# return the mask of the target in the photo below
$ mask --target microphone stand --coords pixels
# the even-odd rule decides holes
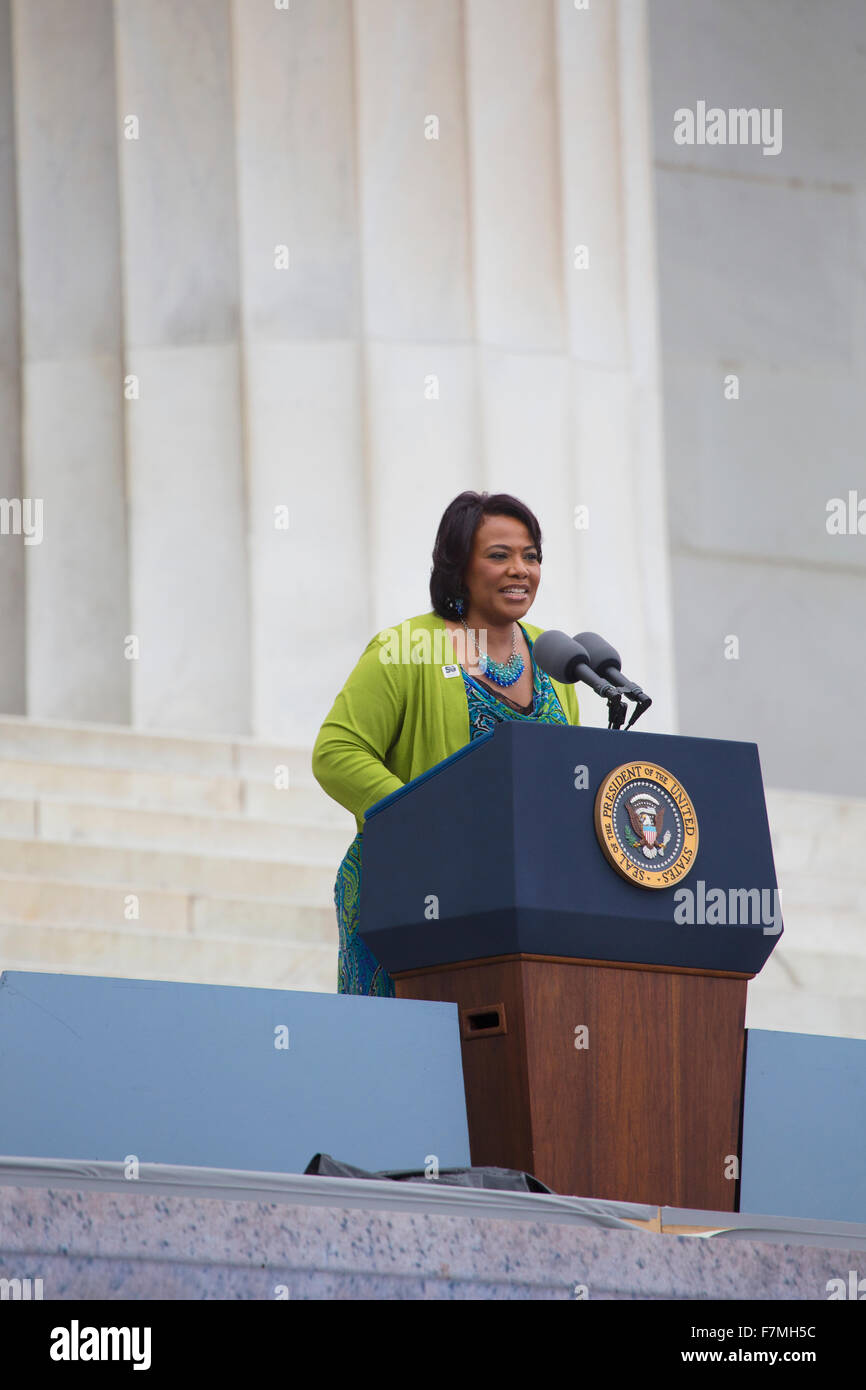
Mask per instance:
[[[626,718],[627,708],[620,694],[618,693],[608,697],[608,704],[609,718],[608,729],[621,730]],[[635,705],[628,723],[623,731],[628,731],[641,716],[652,704],[652,699],[641,692],[640,696],[628,694],[630,698],[635,700]]]
[[[625,731],[628,731],[636,721],[652,704],[652,699],[644,694],[641,698],[636,700],[635,706],[628,724],[627,723]]]
[[[608,726],[609,729],[620,730],[625,720],[627,712],[627,708],[621,697],[617,694],[608,698],[609,721]]]

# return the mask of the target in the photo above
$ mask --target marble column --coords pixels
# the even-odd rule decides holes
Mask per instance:
[[[365,481],[361,295],[358,262],[352,7],[348,0],[330,0],[280,11],[268,5],[253,8],[240,0],[233,12],[246,419],[248,457],[253,725],[256,733],[312,742],[318,724],[370,635],[368,528]]]
[[[140,727],[242,733],[250,732],[249,593],[247,559],[234,125],[230,8],[228,0],[147,0],[117,0],[119,162],[122,199],[127,394],[125,409],[130,505],[130,630],[139,640],[133,680],[133,719]]]
[[[128,629],[127,552],[124,487],[121,376],[120,240],[117,180],[113,10],[110,0],[17,0],[12,9],[18,201],[23,403],[23,493],[42,507],[41,539],[25,546],[27,577],[27,712],[33,716],[124,722],[129,719],[129,668],[122,646]]]
[[[356,6],[358,159],[360,183],[360,249],[364,296],[365,390],[370,525],[370,575],[374,629],[430,609],[429,580],[436,527],[446,505],[463,489],[483,486],[473,295],[463,7],[458,0],[442,0],[435,6],[401,0],[364,1]]]
[[[484,481],[488,491],[512,493],[527,503],[538,516],[543,534],[542,583],[529,620],[541,626],[566,626],[577,617],[566,570],[570,551],[567,461],[569,377],[566,356],[566,328],[559,206],[561,199],[556,98],[556,39],[553,5],[526,6],[514,0],[502,5],[486,0],[467,0],[466,14],[472,238],[474,253],[474,294],[480,373],[479,396],[484,447]]]
[[[668,536],[662,438],[647,45],[645,0],[627,0],[579,11],[567,0],[557,4],[559,125],[562,171],[562,216],[571,385],[570,434],[571,497],[575,506],[586,508],[572,534],[572,563],[582,627],[602,632],[621,651],[624,669],[653,695],[654,703],[641,727],[675,732]],[[604,705],[586,696],[581,705],[594,724],[606,722]]]

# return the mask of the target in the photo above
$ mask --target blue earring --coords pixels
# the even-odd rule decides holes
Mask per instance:
[[[463,599],[459,598],[454,602],[454,606],[458,615],[458,616],[462,617],[464,610],[464,604]]]

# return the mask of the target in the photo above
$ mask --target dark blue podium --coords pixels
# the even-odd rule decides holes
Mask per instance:
[[[637,1202],[736,1210],[746,982],[760,970],[783,931],[759,761],[755,744],[663,735],[507,722],[369,809],[365,820],[360,927],[369,948],[396,979],[398,996],[458,1003],[473,1162],[527,1169],[557,1191]]]

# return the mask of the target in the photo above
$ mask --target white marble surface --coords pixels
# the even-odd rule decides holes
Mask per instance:
[[[833,497],[845,499],[866,473],[860,465],[857,441],[866,437],[866,396],[859,371],[769,367],[758,363],[728,365],[703,361],[692,364],[670,364],[666,373],[667,387],[678,408],[666,413],[671,539],[676,550],[725,557],[808,565],[849,574],[851,583],[862,582],[866,557],[866,536],[827,533],[827,502]],[[740,375],[740,400],[726,400],[722,391],[727,371]]]
[[[778,7],[735,0],[721,7],[708,0],[660,0],[649,7],[660,307],[677,672],[684,699],[681,732],[757,739],[765,777],[771,785],[862,795],[866,762],[855,713],[866,674],[866,657],[858,637],[866,582],[866,536],[827,534],[827,500],[864,487],[862,444],[866,422],[866,158],[863,147],[865,10],[854,0],[818,8],[804,0]],[[783,108],[783,151],[766,157],[756,146],[674,144],[673,111],[700,101],[723,108]],[[724,662],[721,643],[729,632],[741,636],[740,660]],[[739,376],[740,400],[724,400],[722,383],[729,372]],[[831,897],[837,885],[829,874],[822,890]]]
[[[428,341],[464,343],[472,338],[474,317],[472,232],[470,224],[472,153],[468,143],[466,88],[474,76],[464,47],[463,6],[458,0],[438,0],[435,5],[379,0],[354,6],[356,45],[356,110],[365,332],[369,338],[414,346]],[[424,129],[430,116],[438,122],[438,139],[428,139]]]
[[[355,342],[277,343],[261,341],[248,345],[246,361],[248,542],[251,590],[250,652],[254,730],[312,745],[317,730],[368,638],[371,579],[363,469],[361,360]],[[276,508],[287,508],[288,530],[276,525]]]
[[[72,0],[59,6],[48,0],[17,1],[12,5],[15,115],[15,150],[19,228],[18,267],[24,356],[30,363],[119,354],[121,342],[121,238],[117,175],[117,133],[113,10],[110,0]]]
[[[677,657],[682,672],[680,732],[699,736],[742,739],[757,742],[765,784],[860,796],[866,784],[866,744],[857,725],[858,691],[863,685],[863,655],[854,636],[862,626],[863,582],[834,570],[683,554],[674,561],[674,602]],[[725,639],[729,634],[739,637],[739,659],[724,659]],[[865,884],[861,859],[853,863]]]
[[[123,638],[129,629],[128,564],[123,464],[123,430],[120,364],[115,356],[94,358],[82,354],[63,360],[29,361],[24,370],[27,496],[42,499],[42,542],[25,546],[27,585],[27,674],[28,712],[33,716],[124,722],[130,718],[130,666],[123,656]]]
[[[566,314],[559,202],[560,198],[554,16],[552,6],[527,6],[516,0],[466,0],[466,51],[468,102],[468,136],[471,166],[471,215],[477,339],[484,344],[521,352],[562,352],[566,338]]]
[[[40,1],[12,7],[11,33],[14,70],[14,150],[17,203],[17,240],[7,242],[20,302],[21,473],[2,478],[3,495],[42,499],[42,541],[3,561],[18,616],[8,615],[2,627],[11,639],[11,668],[17,672],[3,708],[23,708],[14,693],[26,681],[26,709],[32,714],[122,720],[129,718],[129,675],[119,648],[127,622],[127,570],[121,397],[121,252],[117,178],[112,6],[105,0],[59,7]],[[17,455],[18,428],[13,418],[8,434]],[[21,624],[26,622],[26,653],[21,648]],[[18,404],[6,395],[4,415]]]
[[[140,656],[127,664],[132,671],[133,721],[139,727],[200,732],[250,731],[249,603],[244,481],[242,465],[239,352],[236,343],[131,350],[127,368],[141,381],[141,399],[125,403],[130,521],[130,632],[139,638]]]
[[[116,152],[120,173],[123,224],[124,330],[129,349],[236,342],[239,324],[238,238],[229,0],[151,0],[144,6],[133,0],[118,0],[115,6],[118,114],[121,121],[131,115],[139,120],[139,138],[126,140],[120,132]]]
[[[656,190],[659,225],[659,293],[665,358],[675,361],[728,361],[745,371],[751,363],[843,372],[851,365],[855,330],[852,282],[856,273],[856,211],[851,189],[806,185],[792,188],[763,179],[724,177],[716,171],[671,170],[656,164]]]
[[[658,157],[674,163],[749,176],[780,178],[798,177],[823,183],[866,183],[866,149],[859,135],[866,126],[866,87],[863,80],[863,55],[866,48],[866,11],[860,0],[833,0],[832,4],[814,5],[808,0],[787,0],[781,4],[755,4],[753,0],[728,0],[721,6],[714,0],[651,0],[652,69],[655,95],[653,119],[654,139]],[[680,147],[673,142],[673,112],[680,106],[693,107],[699,97],[718,107],[783,107],[783,148],[778,156],[764,156],[759,148],[732,145]]]
[[[244,329],[251,352],[263,340],[274,343],[355,338],[361,330],[361,291],[355,113],[356,109],[352,6],[345,0],[317,0],[278,11],[272,4],[251,5],[242,0],[232,6],[232,76],[234,96],[240,267]],[[289,270],[274,269],[274,248],[282,244],[289,248]],[[254,407],[248,407],[248,418],[255,423]]]
[[[609,368],[626,369],[629,355],[626,250],[622,143],[586,137],[598,128],[615,130],[620,122],[616,5],[596,5],[579,12],[569,0],[558,0],[556,8],[557,34],[557,62],[556,85],[559,117],[564,285],[569,322],[569,344],[573,357]],[[574,249],[579,245],[588,247],[589,268],[574,267]]]
[[[368,579],[373,594],[372,627],[357,645],[356,658],[375,631],[431,609],[429,586],[433,544],[441,515],[451,499],[466,488],[504,490],[500,476],[491,484],[485,475],[481,420],[478,351],[473,345],[429,341],[408,343],[370,342],[365,353],[364,397],[369,446],[376,463],[370,478],[367,495],[368,537]],[[428,382],[435,377],[438,396],[428,396]]]
[[[568,631],[592,630],[603,634],[620,652],[624,671],[650,693],[654,702],[640,722],[647,731],[670,732],[677,730],[676,700],[670,660],[670,618],[664,597],[668,588],[663,495],[657,496],[661,483],[650,468],[646,477],[640,478],[635,464],[641,446],[635,416],[634,387],[628,376],[585,364],[572,365],[574,501],[588,508],[589,528],[574,531],[576,622]],[[581,718],[596,725],[607,726],[607,707],[587,690],[581,694]]]

